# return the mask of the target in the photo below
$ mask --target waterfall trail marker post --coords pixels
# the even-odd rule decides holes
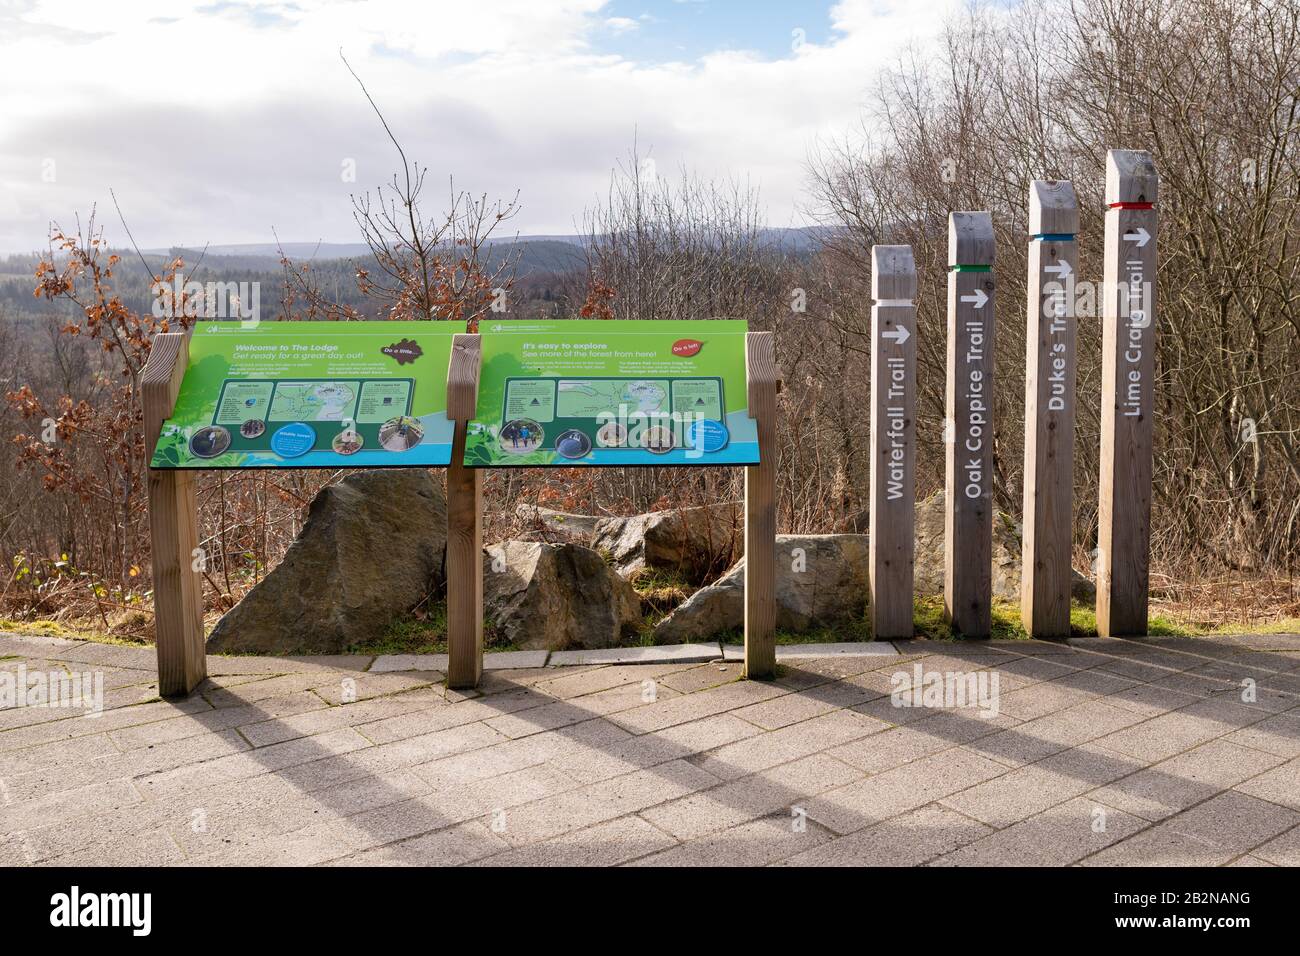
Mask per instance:
[[[989,212],[951,212],[949,222],[948,324],[945,439],[946,447],[945,501],[945,618],[956,633],[966,637],[983,638],[991,633],[993,388],[995,320],[993,261],[996,246]]]
[[[872,249],[872,300],[871,433],[869,537],[870,610],[874,640],[909,639],[913,636],[915,461],[916,331],[914,299],[918,285],[912,247],[904,245],[875,245]]]
[[[1107,156],[1104,270],[1099,525],[1096,624],[1101,637],[1147,634],[1152,473],[1156,314],[1156,248],[1158,175],[1148,152],[1110,149]]]
[[[1030,187],[1027,307],[1021,611],[1022,624],[1033,638],[1062,638],[1070,636],[1073,458],[1076,368],[1075,270],[1078,263],[1076,236],[1079,220],[1077,201],[1071,182],[1035,180]]]
[[[481,322],[479,336],[457,337],[447,386],[449,415],[456,421],[456,457],[466,470],[506,467],[658,467],[731,465],[745,467],[745,677],[766,678],[775,674],[776,415],[779,378],[771,332],[749,332],[744,321],[549,321]],[[457,577],[465,591],[448,610],[452,686],[471,686],[482,670],[482,576],[472,577],[466,565]],[[462,471],[449,473],[449,504],[478,515],[481,494]],[[467,518],[449,517],[449,536],[463,539],[463,561],[477,558],[480,543]],[[449,539],[449,571],[462,553]]]

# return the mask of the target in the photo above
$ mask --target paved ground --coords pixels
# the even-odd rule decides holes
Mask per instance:
[[[1300,864],[1300,638],[1076,640],[1070,646],[1011,641],[977,645],[899,643],[900,655],[785,660],[776,683],[740,682],[736,662],[491,670],[477,695],[446,692],[437,672],[370,672],[371,658],[209,658],[210,679],[188,701],[158,701],[150,650],[0,635],[0,676],[95,671],[104,674],[104,712],[90,719],[73,710],[29,706],[0,710],[0,864],[692,864]],[[949,675],[976,673],[979,706],[894,706],[892,675],[919,667],[938,705]]]

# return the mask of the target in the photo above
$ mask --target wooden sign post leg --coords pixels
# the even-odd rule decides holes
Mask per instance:
[[[873,636],[876,640],[910,639],[913,635],[916,353],[914,299],[917,287],[916,270],[911,247],[877,245],[872,247],[872,334],[869,553],[870,610]]]
[[[1110,149],[1107,160],[1104,269],[1101,433],[1097,594],[1097,628],[1101,636],[1142,635],[1147,634],[1152,473],[1156,313],[1156,210],[1158,176],[1148,152]]]
[[[1070,636],[1073,458],[1076,367],[1076,331],[1074,275],[1077,262],[1078,208],[1074,190],[1070,182],[1036,180],[1031,184],[1029,212],[1030,232],[1028,263],[1024,463],[1023,474],[1021,616],[1026,631],[1033,638],[1064,638]]]
[[[772,332],[750,332],[746,339],[748,414],[756,420],[761,464],[745,468],[745,604],[744,619],[745,661],[744,670],[746,678],[772,678],[775,674],[775,636],[776,614],[775,585],[775,542],[777,518],[776,470],[777,466],[776,417],[778,378]]]
[[[147,483],[155,616],[155,634],[160,696],[186,696],[206,677],[201,566],[194,476],[190,471],[149,469]],[[151,460],[165,420],[171,415],[188,363],[188,333],[161,333],[155,337],[141,380],[146,452]]]
[[[953,212],[949,221],[948,328],[945,439],[946,446],[945,543],[945,618],[957,634],[981,639],[991,634],[993,407],[994,340],[995,335],[993,263],[995,247],[991,217],[988,212]]]
[[[480,471],[463,465],[468,421],[475,416],[480,365],[480,344],[478,335],[461,334],[454,336],[447,381],[447,414],[454,424],[454,437],[447,479],[448,531],[445,565],[447,588],[448,687],[453,688],[473,688],[480,682],[483,664],[482,485]]]

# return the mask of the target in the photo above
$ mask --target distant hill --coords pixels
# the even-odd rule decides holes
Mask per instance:
[[[370,249],[363,243],[289,242],[280,245],[273,243],[213,244],[206,246],[206,257],[224,257],[221,265],[244,268],[269,268],[264,260],[278,261],[282,253],[299,262],[370,258]],[[514,252],[519,254],[521,272],[564,272],[583,265],[582,245],[588,240],[586,236],[557,234],[498,238],[490,239],[487,244],[494,258]],[[803,253],[819,247],[825,234],[824,227],[771,227],[761,230],[760,235],[765,245],[793,253]],[[203,247],[174,247],[170,249],[145,249],[147,255],[170,256],[183,255],[188,262],[196,262]]]
[[[347,260],[371,260],[370,248],[362,243],[312,243],[294,242],[281,244],[214,244],[207,247],[173,247],[167,250],[145,250],[148,259],[182,256],[191,266],[203,256],[204,265],[218,272],[226,270],[276,270],[282,253],[297,263],[313,262],[317,264]],[[580,243],[581,237],[522,237],[518,239],[491,240],[487,245],[487,262],[490,269],[507,256],[517,256],[519,275],[568,272],[583,266],[585,261]]]

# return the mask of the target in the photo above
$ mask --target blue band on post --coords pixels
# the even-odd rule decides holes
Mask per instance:
[[[1075,241],[1075,234],[1036,234],[1031,236],[1031,240],[1055,242]]]

